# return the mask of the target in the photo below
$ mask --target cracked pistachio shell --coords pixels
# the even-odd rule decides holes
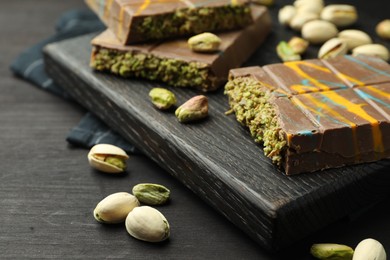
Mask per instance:
[[[88,154],[88,159],[90,166],[98,170],[108,173],[118,173],[123,172],[126,168],[126,161],[129,157],[124,150],[116,146],[108,144],[98,144],[93,146]]]
[[[319,259],[336,260],[351,260],[353,255],[354,251],[351,247],[345,245],[328,243],[322,243],[318,244],[313,244],[311,248],[310,249],[310,253],[315,257]]]
[[[380,44],[367,44],[355,48],[352,50],[352,54],[353,56],[362,55],[372,56],[380,58],[386,61],[390,60],[389,59],[389,53],[388,49],[384,46]]]
[[[170,227],[168,222],[164,215],[159,211],[149,206],[141,206],[133,209],[127,216],[125,223],[126,229],[129,234],[135,238],[141,240],[149,242],[160,242],[166,240],[170,235]]]
[[[286,5],[279,10],[278,15],[278,19],[279,23],[286,26],[290,24],[290,22],[295,15],[296,13],[296,9],[294,6],[290,5]]]
[[[384,39],[390,40],[390,19],[386,19],[377,24],[377,25],[375,29],[378,36]]]
[[[324,20],[328,21],[334,24],[338,27],[342,27],[349,26],[353,24],[357,21],[358,17],[358,15],[355,7],[351,5],[339,4],[333,4],[335,5],[331,5],[325,6],[321,13],[321,19]]]
[[[218,51],[221,43],[221,39],[216,35],[212,33],[206,32],[194,36],[188,39],[188,45],[190,49],[196,52],[213,52]]]
[[[296,54],[301,54],[305,53],[309,45],[309,42],[302,38],[295,36],[294,36],[289,40],[288,44]]]
[[[166,203],[169,198],[170,194],[170,190],[165,187],[165,186],[157,184],[147,183],[142,183],[135,185],[132,190],[132,192],[137,198],[140,202],[149,205],[161,205]]]
[[[318,54],[318,58],[322,59],[326,59],[344,55],[347,53],[348,49],[347,45],[345,42],[338,38],[332,38],[323,44],[320,49]]]
[[[372,40],[370,36],[366,33],[360,30],[350,29],[340,31],[337,37],[347,43],[348,49],[349,50],[351,50],[359,46],[372,43]]]
[[[158,108],[163,110],[168,109],[174,105],[176,104],[176,97],[173,92],[169,91],[168,89],[162,88],[154,88],[150,90],[149,95],[150,98],[153,104]]]
[[[202,119],[208,116],[208,99],[206,96],[202,95],[197,95],[188,100],[175,110],[175,115],[179,121],[179,122],[184,123],[190,122]]]
[[[302,37],[310,42],[310,43],[315,44],[321,44],[332,38],[336,37],[338,33],[338,30],[335,25],[327,21],[319,20],[315,20],[307,22],[303,25],[301,33],[302,33]]]
[[[370,238],[366,239],[365,239],[359,243],[355,249],[355,251],[352,259],[355,260],[386,260],[386,253],[384,248],[382,244],[378,241],[374,239]]]
[[[133,195],[126,192],[119,192],[110,195],[106,197],[101,201],[99,202],[94,210],[94,217],[98,222],[107,223],[111,224],[124,222],[129,212],[133,210],[135,207],[139,206],[139,202],[137,198]]]

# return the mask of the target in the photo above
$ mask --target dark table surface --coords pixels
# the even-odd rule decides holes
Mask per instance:
[[[55,21],[64,11],[86,7],[81,0],[28,0],[13,0],[0,2],[0,129],[1,135],[0,156],[1,160],[0,181],[0,259],[47,258],[63,259],[67,258],[90,259],[110,258],[143,259],[155,258],[180,259],[311,259],[309,249],[311,244],[322,242],[342,243],[355,247],[362,239],[370,237],[381,241],[390,253],[390,212],[388,208],[390,197],[357,214],[342,220],[316,233],[282,252],[272,254],[264,251],[248,237],[149,159],[143,156],[131,156],[128,173],[119,177],[102,174],[91,169],[86,160],[87,150],[69,146],[64,139],[67,133],[84,116],[85,110],[76,104],[65,101],[41,90],[13,76],[8,66],[18,54],[29,46],[53,34]],[[101,225],[94,220],[92,212],[97,203],[104,197],[118,191],[131,191],[131,186],[141,182],[154,182],[163,184],[172,190],[172,198],[169,204],[158,208],[167,218],[171,226],[171,238],[163,244],[151,244],[132,239],[122,225]],[[384,10],[379,9],[379,0],[359,5],[366,12],[373,13],[373,19],[387,18]]]

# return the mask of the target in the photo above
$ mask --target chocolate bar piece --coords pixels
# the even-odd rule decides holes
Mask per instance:
[[[390,65],[380,59],[364,56],[355,57],[349,56],[344,56],[326,60],[309,60],[269,65],[262,67],[253,67],[234,69],[230,71],[229,80],[225,87],[225,92],[228,96],[230,105],[240,123],[248,127],[253,138],[264,146],[264,154],[270,158],[275,164],[284,169],[287,175],[320,170],[367,162],[371,162],[390,157]]]
[[[111,29],[122,44],[130,44],[154,40],[159,40],[201,33],[206,31],[210,32],[237,29],[245,27],[253,22],[248,1],[244,0],[168,0],[108,0],[104,1],[98,0],[86,0],[86,2],[93,11],[97,13],[102,21]]]
[[[125,77],[137,77],[164,82],[172,86],[179,87],[191,87],[206,91],[215,90],[226,82],[229,70],[238,67],[249,58],[264,40],[270,29],[270,17],[266,8],[259,6],[253,6],[252,11],[255,23],[241,30],[217,34],[221,39],[220,51],[215,53],[198,53],[194,52],[188,47],[187,40],[182,39],[167,42],[150,44],[130,45],[125,46],[118,41],[111,31],[107,30],[92,40],[93,49],[90,64],[95,70],[106,71]]]

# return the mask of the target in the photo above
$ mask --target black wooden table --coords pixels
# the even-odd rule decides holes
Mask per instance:
[[[29,1],[15,0],[0,3],[0,65],[1,85],[0,104],[1,157],[0,184],[0,259],[47,258],[63,259],[68,258],[88,259],[111,258],[142,259],[154,258],[181,259],[310,259],[309,248],[312,243],[331,242],[347,244],[353,247],[364,238],[371,237],[381,241],[390,253],[390,222],[389,197],[372,207],[327,227],[280,253],[272,254],[264,251],[246,235],[215,211],[149,159],[143,156],[134,156],[130,158],[128,174],[119,178],[105,175],[91,169],[86,161],[87,150],[68,146],[65,140],[66,134],[81,118],[85,112],[79,105],[67,102],[14,77],[8,67],[12,60],[27,47],[54,33],[54,23],[61,13],[67,10],[85,7],[81,0],[56,1],[52,0]],[[154,182],[166,185],[172,192],[172,199],[169,205],[159,208],[171,223],[171,240],[161,244],[151,244],[138,241],[130,237],[121,225],[110,226],[98,224],[91,214],[97,202],[105,196],[118,191],[130,191],[131,187],[140,182]],[[379,0],[361,4],[357,8],[372,14],[373,19],[386,18],[384,10],[379,9]]]

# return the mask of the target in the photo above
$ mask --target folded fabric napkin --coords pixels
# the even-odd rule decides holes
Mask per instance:
[[[104,30],[105,27],[94,13],[87,9],[70,11],[61,16],[58,20],[55,27],[56,33],[52,36],[40,42],[21,53],[15,60],[10,67],[14,74],[28,81],[41,88],[67,100],[73,100],[64,89],[53,81],[45,72],[42,49],[47,44],[63,40],[90,33]],[[96,116],[88,112],[82,119],[69,133],[66,139],[72,145],[89,148],[96,144],[103,143],[109,143],[120,147],[129,153],[141,153],[133,145],[129,143],[118,134],[113,131]]]

